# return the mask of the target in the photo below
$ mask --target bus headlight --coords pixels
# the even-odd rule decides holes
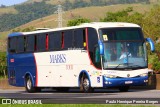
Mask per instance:
[[[148,75],[148,73],[142,73],[144,74],[140,74],[139,76],[144,77]]]
[[[116,78],[118,76],[112,75],[105,75],[106,78]]]

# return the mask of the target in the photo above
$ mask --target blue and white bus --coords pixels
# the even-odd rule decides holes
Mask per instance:
[[[130,23],[106,22],[95,22],[91,23],[87,23],[77,26],[51,29],[34,31],[30,32],[19,32],[13,33],[8,36],[8,49],[7,56],[8,76],[9,84],[15,86],[20,86],[25,87],[28,92],[34,92],[39,91],[43,88],[47,88],[51,87],[57,89],[57,91],[68,91],[69,88],[80,88],[81,91],[86,92],[92,92],[96,88],[102,88],[117,87],[121,91],[128,91],[130,86],[142,86],[147,84],[148,80],[148,65],[146,45],[146,41],[150,43],[151,51],[154,51],[154,44],[150,38],[145,39],[140,26],[135,24]]]

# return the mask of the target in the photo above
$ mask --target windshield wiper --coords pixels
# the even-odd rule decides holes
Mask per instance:
[[[115,68],[117,68],[121,65],[128,65],[124,63],[122,63],[118,64]]]
[[[125,65],[126,66],[125,69],[126,67],[129,68],[131,67],[132,68],[136,67],[143,68],[142,66],[138,65],[129,65],[134,63],[121,63],[119,64],[114,68],[117,68],[121,65]]]

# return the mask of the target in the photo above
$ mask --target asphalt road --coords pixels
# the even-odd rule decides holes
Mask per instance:
[[[79,90],[75,89],[72,89],[68,92],[62,93],[51,90],[46,89],[41,92],[37,93],[27,93],[26,91],[22,90],[0,90],[0,98],[3,98],[21,100],[31,99],[38,100],[42,100],[42,103],[70,103],[74,104],[81,103],[89,103],[94,104],[92,103],[109,104],[118,104],[116,103],[125,104],[132,103],[141,104],[145,103],[154,104],[160,104],[160,90],[140,90],[132,89],[128,91],[130,92],[119,92],[119,91],[115,89],[103,90],[98,90],[98,89],[93,93],[80,93]]]

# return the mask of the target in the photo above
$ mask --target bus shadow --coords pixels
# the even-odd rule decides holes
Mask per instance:
[[[85,92],[82,92],[78,89],[71,89],[68,91],[64,92],[60,92],[53,89],[41,89],[43,90],[39,93],[79,93],[83,94]],[[92,92],[90,93],[113,93],[111,94],[116,93],[128,93],[126,92],[121,92],[117,89],[96,89]],[[151,90],[153,89],[131,89],[127,92],[138,92]]]

